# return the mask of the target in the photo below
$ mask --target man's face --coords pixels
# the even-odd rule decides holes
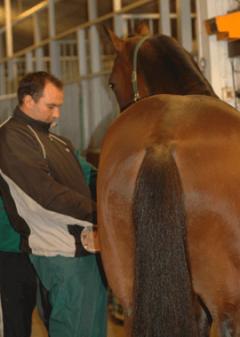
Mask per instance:
[[[42,96],[41,96],[36,103],[32,97],[28,98],[29,101],[26,100],[25,104],[30,103],[24,111],[31,117],[36,120],[42,121],[48,123],[54,124],[60,116],[60,108],[63,104],[64,96],[63,90],[61,90],[56,87],[51,83],[47,82],[44,88]]]

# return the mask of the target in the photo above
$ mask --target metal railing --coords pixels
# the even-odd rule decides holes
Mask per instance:
[[[40,70],[44,70],[52,72],[64,81],[67,89],[67,102],[62,109],[68,112],[63,114],[63,123],[59,127],[59,132],[72,139],[77,147],[85,148],[90,143],[97,144],[101,137],[98,128],[100,124],[104,131],[103,124],[107,121],[111,120],[118,110],[116,102],[109,92],[107,86],[107,75],[112,67],[113,55],[105,54],[97,26],[104,24],[111,26],[116,30],[120,17],[121,35],[133,33],[139,20],[148,21],[151,32],[156,33],[160,32],[161,13],[144,13],[144,5],[155,4],[161,4],[160,0],[141,0],[135,1],[128,5],[99,17],[96,16],[94,6],[95,0],[88,0],[89,8],[89,20],[58,34],[54,34],[54,19],[53,6],[55,2],[60,0],[43,1],[38,5],[17,17],[12,24],[16,24],[32,16],[34,23],[33,37],[35,42],[30,46],[11,54],[0,57],[0,115],[6,115],[6,110],[11,111],[11,107],[16,103],[16,90],[19,80],[26,72]],[[51,28],[48,39],[41,39],[38,14],[48,7]],[[169,23],[175,22],[176,27],[178,14],[169,12],[168,19]],[[67,120],[69,116],[78,122],[73,125]],[[189,22],[196,19],[196,14],[192,13]],[[190,3],[190,0],[181,0],[181,2]],[[170,4],[170,0],[165,0],[164,4]],[[188,28],[192,31],[191,23]],[[79,139],[79,134],[81,134],[81,142]],[[166,12],[163,19],[166,20]],[[112,0],[114,5],[116,0]],[[141,8],[143,13],[139,13]]]

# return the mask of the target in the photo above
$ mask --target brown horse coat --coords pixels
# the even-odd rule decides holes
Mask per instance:
[[[186,217],[185,223],[187,239],[186,254],[194,294],[198,297],[217,328],[219,336],[240,336],[240,164],[240,117],[238,112],[217,98],[198,95],[185,96],[161,94],[145,98],[125,110],[115,121],[106,135],[102,149],[98,181],[98,219],[100,226],[100,231],[103,263],[110,286],[129,315],[137,300],[135,275],[140,275],[135,270],[137,245],[135,246],[136,226],[133,207],[140,172],[149,149],[166,149],[165,153],[170,153],[176,165],[182,187]],[[161,332],[161,327],[167,319],[166,316],[159,327],[151,331],[146,322],[146,332],[142,330],[142,336],[180,336],[195,336],[201,333],[187,327],[181,328],[181,322],[171,322],[167,333]],[[151,242],[151,235],[156,241],[154,229],[150,234],[146,231],[141,235]],[[155,209],[149,210],[150,218],[158,207],[157,201],[153,198]],[[166,274],[177,266],[173,264],[166,267]],[[174,190],[174,184],[166,184],[166,190]],[[173,211],[166,208],[165,212],[171,217]],[[159,288],[160,297],[164,296],[163,289]],[[171,244],[166,253],[171,254]],[[172,282],[173,292],[177,285]],[[142,193],[138,201],[145,198]],[[178,321],[178,315],[174,314],[174,319]],[[155,264],[161,264],[161,257]],[[149,245],[146,256],[152,247]],[[136,319],[138,311],[134,309]],[[159,208],[164,207],[159,201]],[[136,206],[141,210],[141,203]],[[174,323],[179,326],[174,330]],[[153,284],[158,282],[156,276]],[[156,180],[156,190],[159,188]],[[169,310],[175,310],[173,305]],[[151,311],[151,305],[146,310]],[[152,276],[148,273],[147,278]]]

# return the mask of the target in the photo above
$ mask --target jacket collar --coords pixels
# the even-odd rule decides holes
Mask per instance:
[[[17,106],[14,111],[13,113],[13,117],[17,120],[25,124],[28,124],[37,129],[45,132],[49,132],[49,130],[51,125],[52,124],[37,120],[36,120],[32,118],[27,115]]]

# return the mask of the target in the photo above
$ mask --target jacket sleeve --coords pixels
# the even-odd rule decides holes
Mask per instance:
[[[9,187],[11,194],[16,190],[18,198],[20,193],[31,208],[31,201],[35,202],[43,208],[54,212],[66,215],[81,220],[92,222],[95,216],[96,207],[94,202],[89,198],[63,185],[55,180],[51,175],[47,161],[43,156],[41,148],[36,139],[25,130],[21,129],[8,128],[7,132],[1,129],[0,146],[0,162],[1,174]],[[20,204],[24,200],[18,200]],[[14,195],[15,203],[17,197]]]
[[[96,191],[97,173],[97,169],[91,164],[83,157],[77,152],[76,155],[80,164],[82,168],[85,179],[88,185],[91,192],[91,194],[92,200],[96,201]]]

